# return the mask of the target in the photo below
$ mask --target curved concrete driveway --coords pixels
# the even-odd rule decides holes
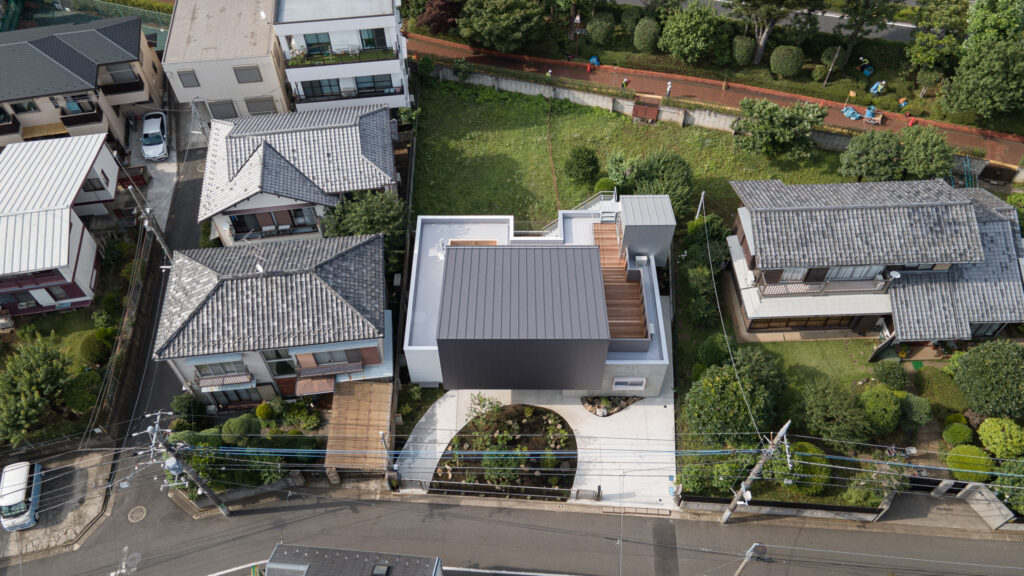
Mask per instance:
[[[675,429],[673,409],[673,392],[670,376],[664,385],[660,396],[639,401],[619,413],[606,417],[595,416],[584,408],[579,398],[563,397],[559,391],[482,391],[464,390],[447,392],[428,410],[415,427],[398,459],[398,468],[403,480],[430,482],[440,457],[452,438],[469,421],[468,412],[472,395],[481,392],[506,404],[529,404],[555,411],[565,419],[576,435],[578,454],[577,470],[573,489],[602,490],[603,505],[623,505],[628,507],[673,508],[672,489],[675,472]]]

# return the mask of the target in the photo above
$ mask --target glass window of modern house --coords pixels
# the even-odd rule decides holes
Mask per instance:
[[[233,101],[229,100],[223,100],[225,101],[209,102],[208,103],[211,116],[216,119],[225,119],[238,117]]]
[[[196,372],[201,376],[214,376],[230,374],[239,374],[247,372],[247,365],[242,361],[232,361],[226,362],[195,365]]]
[[[296,364],[295,359],[290,356],[287,349],[277,349],[260,352],[262,355],[271,373],[275,377],[283,377],[294,376],[296,373]]]
[[[638,391],[644,389],[646,382],[646,378],[616,378],[613,382],[613,390],[631,390]]]
[[[256,98],[252,99],[246,99],[245,102],[246,108],[250,115],[273,114],[277,111],[273,98]]]
[[[359,92],[372,92],[385,91],[393,87],[391,74],[358,77],[356,79],[356,87]]]
[[[357,362],[361,360],[361,356],[357,350],[341,350],[334,351],[315,353],[313,358],[318,366],[329,364],[346,363]]]
[[[306,46],[306,52],[310,55],[317,55],[330,54],[332,51],[330,36],[328,33],[315,33],[313,34],[304,34],[304,38]]]
[[[300,208],[298,209],[294,209],[290,211],[293,222],[296,227],[312,227],[316,225],[316,214],[314,208]]]
[[[339,95],[341,92],[339,79],[323,79],[317,80],[301,82],[302,94],[307,98],[314,97],[322,97]]]
[[[387,49],[387,40],[384,28],[378,28],[376,29],[368,29],[360,30],[360,34],[363,50],[379,49]]]
[[[181,70],[176,73],[183,87],[187,88],[198,87],[200,86],[197,76],[193,70]]]
[[[29,112],[34,112],[39,110],[36,104],[33,100],[25,100],[27,101],[17,102],[11,103],[10,106],[14,113],[19,114]]]
[[[126,62],[122,63],[111,64],[107,66],[107,70],[111,77],[112,81],[116,84],[130,83],[138,80],[138,77],[131,65],[131,63]]]
[[[258,66],[242,66],[238,67],[234,67],[233,69],[237,82],[241,84],[244,83],[256,83],[262,81],[262,77]]]

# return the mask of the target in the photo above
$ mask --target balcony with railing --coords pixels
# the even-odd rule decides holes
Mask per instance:
[[[352,99],[400,95],[404,94],[404,87],[400,85],[392,87],[376,89],[366,89],[362,90],[356,89],[346,90],[342,90],[338,93],[315,96],[309,96],[298,94],[294,98],[296,104],[309,104],[313,103]]]
[[[887,292],[891,281],[880,277],[872,279],[840,280],[829,280],[818,282],[788,282],[770,283],[766,282],[762,274],[756,282],[760,297],[833,295],[844,294],[875,294]]]
[[[19,132],[21,124],[15,115],[11,114],[3,114],[4,118],[0,118],[0,134],[10,134]]]
[[[304,226],[282,227],[270,227],[263,229],[250,230],[246,232],[237,232],[233,225],[230,230],[233,238],[236,242],[247,240],[282,237],[294,235],[309,234],[313,234],[318,233],[319,229],[316,225],[309,226],[303,225]]]
[[[0,278],[0,293],[42,288],[43,287],[67,284],[68,280],[59,272],[55,270],[43,271]]]
[[[286,68],[298,68],[314,66],[345,64],[363,62],[370,62],[397,59],[399,55],[396,48],[385,48],[383,49],[353,50],[347,49],[339,49],[326,53],[311,54],[300,52],[288,59],[286,63]]]
[[[362,362],[344,362],[327,364],[299,370],[297,376],[299,378],[308,378],[328,376],[332,376],[340,374],[346,374],[363,371],[364,366]]]
[[[62,111],[61,117],[61,122],[67,127],[92,124],[102,122],[103,118],[102,110],[97,106],[91,111],[74,113],[66,111]]]
[[[149,96],[144,82],[141,78],[137,78],[133,81],[102,85],[98,86],[100,91],[111,105],[118,105],[146,100]]]
[[[194,381],[199,387],[204,389],[208,388],[251,383],[253,380],[253,376],[249,371],[227,374],[203,376],[196,371],[194,374]]]

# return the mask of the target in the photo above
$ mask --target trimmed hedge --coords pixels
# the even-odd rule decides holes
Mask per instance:
[[[82,340],[80,344],[80,353],[82,357],[87,363],[95,365],[102,365],[106,363],[110,356],[112,349],[110,344],[100,339],[95,332],[86,335]]]
[[[804,60],[804,53],[799,47],[793,46],[778,46],[773,51],[770,58],[770,68],[773,73],[784,78],[791,78],[799,74],[802,68]]]
[[[828,74],[828,68],[825,66],[820,64],[816,65],[812,71],[812,79],[816,82],[823,82],[826,78]]]
[[[946,456],[946,465],[953,470],[952,475],[958,480],[969,482],[984,482],[989,479],[994,468],[994,462],[986,451],[976,446],[970,445],[963,445],[953,448]]]
[[[745,36],[735,36],[733,39],[733,57],[737,65],[744,67],[748,66],[752,61],[756,48],[756,39]]]
[[[834,46],[827,48],[822,52],[820,60],[821,65],[825,66],[827,71],[827,67],[833,64],[833,60],[837,64],[841,65],[843,60],[844,52],[842,48],[838,46]],[[836,52],[840,52],[838,58],[835,58]]]
[[[973,441],[973,432],[967,424],[957,423],[952,423],[943,431],[942,436],[946,443],[953,447],[968,444]]]
[[[1000,459],[1014,459],[1024,454],[1024,428],[1017,424],[1013,420],[1005,418],[988,418],[978,427],[978,435],[984,447]]]
[[[588,37],[588,41],[593,44],[600,46],[606,45],[613,35],[615,27],[615,20],[614,15],[606,12],[599,12],[593,16],[587,24],[586,29]]]
[[[594,188],[594,192],[597,193],[607,191],[611,191],[615,189],[616,185],[614,180],[608,177],[603,177],[596,182]]]
[[[645,17],[638,22],[635,28],[633,38],[633,44],[637,51],[645,53],[653,53],[657,46],[661,33],[661,29],[657,21],[653,18]]]

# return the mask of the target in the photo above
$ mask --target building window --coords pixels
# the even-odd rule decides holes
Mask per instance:
[[[331,54],[332,48],[329,33],[316,33],[314,34],[304,34],[304,42],[305,40],[307,54],[314,55]]]
[[[261,352],[262,356],[274,378],[296,376],[296,364],[295,359],[290,356],[287,349],[275,349]]]
[[[114,83],[118,84],[135,82],[139,79],[130,63],[125,63],[111,64],[107,66],[107,70],[111,77]]]
[[[176,73],[183,87],[186,88],[199,87],[200,85],[197,76],[193,70],[181,70]]]
[[[291,217],[296,227],[300,227],[307,226],[311,227],[316,225],[316,217],[315,210],[311,208],[300,208],[290,210]]]
[[[231,374],[239,374],[247,372],[247,365],[242,361],[226,362],[195,365],[196,372],[202,377],[211,376],[215,376]]]
[[[65,107],[67,115],[71,115],[89,113],[95,111],[96,107],[89,94],[77,94],[65,98]]]
[[[82,191],[87,192],[92,192],[102,190],[106,187],[103,182],[100,178],[90,177],[85,180],[82,187]]]
[[[356,87],[359,92],[374,92],[387,90],[393,88],[392,79],[390,74],[366,76],[356,78]]]
[[[316,353],[313,356],[318,367],[326,364],[331,364],[357,362],[361,360],[361,356],[357,350],[340,350],[334,351]]]
[[[628,390],[635,391],[639,391],[645,389],[646,379],[644,378],[615,378],[613,382],[613,390],[620,391]]]
[[[364,50],[379,49],[383,49],[387,48],[387,41],[384,28],[379,28],[377,29],[370,29],[360,30],[361,43]]]
[[[341,92],[339,79],[321,79],[323,80],[305,81],[301,83],[302,92],[305,97],[318,97],[339,95]]]
[[[212,117],[216,119],[225,119],[238,117],[234,104],[231,100],[223,100],[225,101],[209,102],[207,103]]]
[[[870,266],[843,266],[831,267],[826,276],[826,280],[870,279],[882,273],[885,267],[881,265]]]
[[[261,74],[258,66],[244,66],[233,68],[237,83],[253,83],[262,82]]]
[[[68,295],[66,291],[63,287],[57,286],[53,286],[46,289],[50,296],[56,301],[60,301],[68,299]]]
[[[231,224],[234,230],[235,234],[244,234],[256,230],[260,230],[261,227],[256,216],[253,214],[245,214],[241,215],[231,215],[230,218]]]
[[[276,106],[273,98],[257,98],[255,99],[249,99],[245,100],[246,109],[250,115],[272,114],[276,113]]]
[[[26,100],[26,101],[11,103],[11,107],[14,113],[18,114],[38,111],[39,109],[34,101],[35,100]]]

